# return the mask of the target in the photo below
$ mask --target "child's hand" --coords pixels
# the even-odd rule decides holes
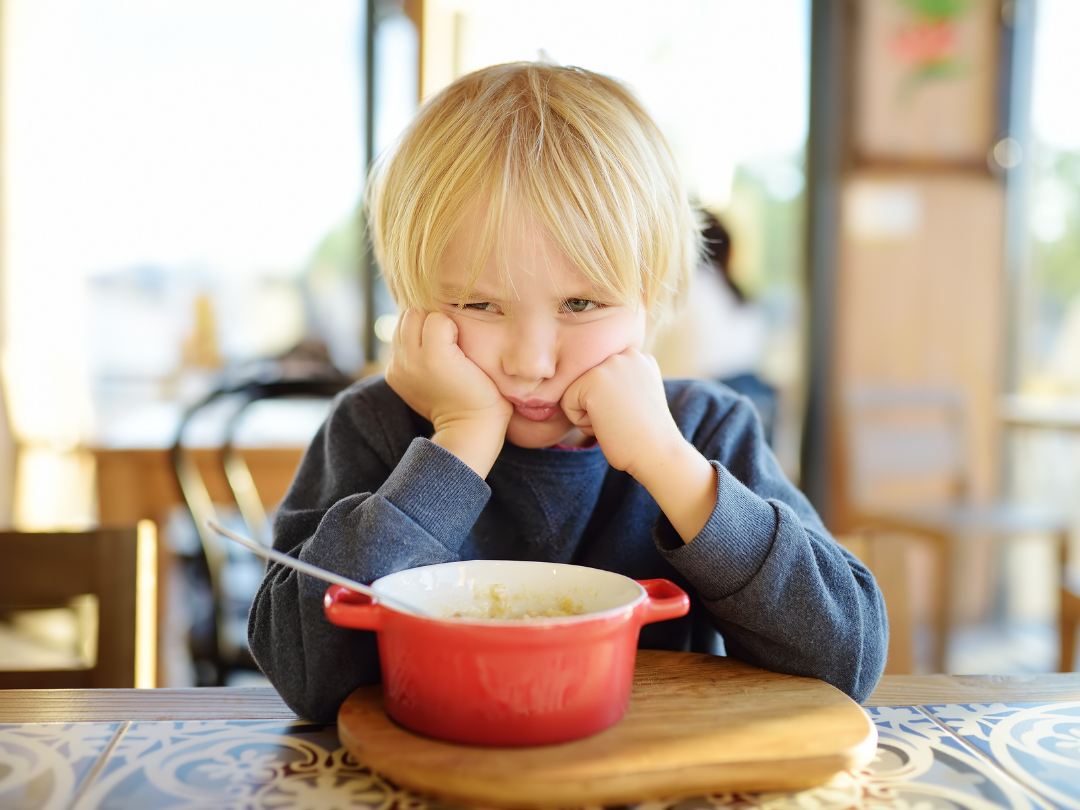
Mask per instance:
[[[609,463],[614,467],[628,472],[649,491],[685,542],[690,542],[704,526],[716,504],[716,479],[712,465],[681,435],[668,406],[661,374],[654,358],[633,348],[628,348],[585,373],[569,386],[561,401],[562,408],[571,422],[584,432],[596,437]]]
[[[609,463],[617,469],[627,471],[636,478],[676,446],[685,443],[667,405],[661,374],[654,357],[629,347],[585,373],[569,386],[561,401],[562,408],[571,422],[588,435],[595,435]]]
[[[386,373],[386,382],[410,407],[434,425],[433,441],[456,455],[484,478],[502,447],[513,406],[502,396],[494,382],[464,354],[457,344],[457,325],[445,314],[412,309],[405,312],[399,320],[393,338]]]

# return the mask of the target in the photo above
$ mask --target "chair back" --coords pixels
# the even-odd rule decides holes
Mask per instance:
[[[0,672],[0,688],[123,688],[136,686],[137,624],[137,604],[146,601],[146,576],[142,578],[144,594],[139,592],[139,532],[134,528],[54,533],[0,532],[0,617],[17,618],[32,616],[37,609],[74,607],[83,618],[82,627],[90,634],[83,663],[70,668],[41,668],[31,660],[28,669],[23,663]],[[8,625],[3,643],[12,648],[19,636]],[[149,598],[156,599],[156,589]]]
[[[208,634],[205,627],[192,634],[192,645],[197,671],[202,663],[210,663],[211,678],[200,675],[200,685],[225,685],[230,671],[256,671],[257,667],[247,648],[246,636],[247,614],[252,594],[239,594],[229,584],[228,570],[245,558],[262,561],[236,544],[229,544],[206,526],[208,519],[220,520],[199,468],[183,444],[186,428],[202,410],[231,399],[231,414],[226,422],[221,449],[225,476],[251,537],[267,545],[272,543],[270,523],[249,468],[233,445],[237,429],[249,407],[260,401],[289,399],[331,399],[350,385],[351,380],[330,367],[317,376],[299,379],[253,380],[217,389],[187,411],[178,426],[171,454],[175,476],[184,500],[192,516],[200,540],[212,602],[212,614]]]
[[[846,497],[850,508],[856,512],[907,505],[959,500],[967,496],[968,478],[963,396],[956,390],[948,387],[861,386],[848,388],[843,399],[844,470]]]

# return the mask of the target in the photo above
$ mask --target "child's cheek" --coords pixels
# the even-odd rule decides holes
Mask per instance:
[[[490,375],[490,371],[488,367],[490,360],[488,356],[494,343],[494,336],[489,334],[485,340],[485,325],[468,316],[457,313],[451,316],[454,320],[458,328],[458,346],[468,359]]]
[[[612,355],[618,354],[628,348],[640,349],[644,346],[645,328],[645,311],[641,307],[637,312],[629,311],[622,312],[615,318],[598,321],[593,329],[584,333],[577,348],[579,359],[590,367],[597,365]]]

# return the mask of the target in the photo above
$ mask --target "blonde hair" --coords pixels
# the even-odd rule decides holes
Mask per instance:
[[[513,63],[489,67],[461,77],[426,102],[393,147],[376,162],[368,182],[366,204],[377,262],[399,307],[428,307],[439,283],[438,262],[466,213],[478,204],[487,207],[476,264],[469,272],[469,288],[477,280],[510,206],[521,207],[545,225],[557,246],[594,287],[622,303],[636,305],[643,301],[649,314],[658,321],[684,289],[700,253],[700,232],[672,155],[659,130],[628,89],[614,79],[579,68],[536,63]]]

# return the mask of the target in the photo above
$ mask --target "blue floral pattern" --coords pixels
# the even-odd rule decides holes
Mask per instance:
[[[45,810],[49,808],[66,808],[75,794],[84,787],[87,778],[117,734],[121,723],[78,723],[76,724],[0,725],[0,808],[19,808],[23,810]]]
[[[196,807],[223,810],[424,810],[451,807],[403,790],[355,760],[339,743],[334,726],[276,720],[0,725],[0,808],[103,810]],[[840,774],[825,786],[798,792],[717,795],[637,804],[634,810],[707,810],[717,808],[776,810],[830,810],[844,808],[927,810],[988,810],[1005,807],[1021,810],[1047,810],[1054,806],[1080,809],[1080,703],[866,708],[878,731],[877,758],[864,769]]]
[[[1080,810],[1080,704],[1072,702],[1049,704],[965,704],[927,707],[927,711],[954,733],[997,763],[1012,777],[1055,806]]]

